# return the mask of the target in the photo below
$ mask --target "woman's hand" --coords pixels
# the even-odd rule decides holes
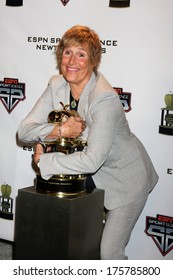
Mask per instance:
[[[86,126],[85,121],[83,120],[79,117],[69,117],[66,121],[61,124],[63,125],[56,125],[52,131],[46,138],[47,139],[62,137],[69,138],[76,138],[80,136],[81,136],[82,132],[85,130]]]
[[[76,138],[80,136],[86,127],[85,122],[79,117],[69,117],[67,121],[62,124],[61,129],[61,137],[72,138]]]
[[[66,122],[64,122],[61,126],[57,125],[54,128],[51,133],[47,136],[45,140],[48,139],[61,137],[70,138],[76,138],[80,136],[86,127],[85,122],[79,117],[69,117]],[[33,158],[34,163],[37,165],[40,160],[40,156],[44,153],[44,151],[43,147],[39,142],[36,146],[34,153]]]
[[[40,160],[41,153],[42,155],[44,153],[43,148],[41,144],[37,144],[34,152],[33,161],[35,162],[36,166]]]

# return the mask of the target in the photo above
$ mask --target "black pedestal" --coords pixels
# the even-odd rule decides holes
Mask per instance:
[[[65,259],[74,260],[85,260],[100,259],[100,243],[103,227],[103,207],[104,191],[96,189],[93,192],[73,198],[60,198],[54,195],[39,192],[33,187],[28,187],[18,191],[18,197],[16,203],[15,236],[15,242],[14,259],[19,260],[19,259],[44,260],[56,259],[67,260]]]

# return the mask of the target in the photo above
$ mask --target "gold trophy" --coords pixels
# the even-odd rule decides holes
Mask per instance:
[[[52,176],[49,180],[45,180],[37,173],[36,188],[41,191],[53,193],[60,197],[67,197],[78,196],[86,192],[86,174],[57,174]],[[38,143],[42,144],[45,153],[60,152],[66,154],[70,154],[78,151],[82,151],[86,145],[86,141],[80,138],[68,138],[60,137],[55,140],[51,141],[42,141]],[[64,105],[61,101],[60,103],[64,109],[60,110],[55,110],[50,112],[48,116],[48,122],[51,123],[57,124],[61,126],[69,117],[74,116],[80,116],[77,111],[73,110],[68,110],[69,105]]]

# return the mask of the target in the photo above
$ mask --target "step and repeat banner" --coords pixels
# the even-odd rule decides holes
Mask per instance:
[[[173,153],[172,149],[173,141],[173,83],[173,0],[130,0],[130,7],[116,7],[115,1],[103,0],[70,0],[66,1],[58,0],[38,0],[8,1],[2,0],[0,6],[0,133],[0,239],[14,241],[15,203],[19,189],[34,185],[35,174],[32,168],[32,156],[34,149],[33,145],[20,143],[17,138],[17,130],[20,122],[26,116],[46,87],[49,79],[53,75],[59,73],[56,67],[55,50],[61,37],[67,29],[77,24],[86,25],[92,28],[99,34],[102,45],[102,61],[99,69],[105,76],[112,86],[117,89],[132,131],[141,139],[151,157],[160,178],[157,185],[151,194],[145,207],[134,229],[129,243],[127,247],[127,254],[130,259],[144,259],[173,260]]]

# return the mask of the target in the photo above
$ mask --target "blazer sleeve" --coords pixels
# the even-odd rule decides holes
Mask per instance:
[[[27,116],[20,124],[18,130],[18,137],[21,141],[28,142],[35,142],[42,138],[42,140],[52,131],[54,124],[48,123],[47,120],[48,114],[53,110],[54,110],[53,102],[53,98],[54,84],[57,79],[55,77],[57,76],[55,76],[51,78],[47,87],[41,96],[38,100],[33,108]]]

